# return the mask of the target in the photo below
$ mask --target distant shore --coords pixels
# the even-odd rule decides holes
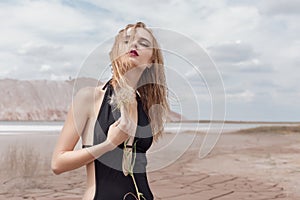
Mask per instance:
[[[225,121],[219,120],[184,120],[180,121],[173,121],[168,123],[179,123],[177,122],[186,123],[216,123],[237,124],[299,124],[300,126],[300,121],[248,121],[230,120],[223,120]]]
[[[297,124],[295,125],[299,124],[300,126],[300,121],[252,121],[234,120],[223,120],[225,121],[219,120],[183,120],[179,121],[167,121],[167,123],[198,123],[202,124],[209,123],[216,123],[235,124]],[[0,123],[8,123],[13,122],[11,123],[20,122],[34,122],[49,123],[53,122],[53,123],[57,122],[58,123],[64,123],[64,120],[0,120]]]
[[[255,121],[231,120],[223,120],[225,121],[219,120],[182,120],[180,121],[169,121],[166,123],[223,123],[232,124],[230,123],[239,124],[299,124],[300,126],[300,121]],[[53,122],[63,123],[65,121],[63,120],[0,120],[0,124],[2,122],[40,122],[42,123]]]

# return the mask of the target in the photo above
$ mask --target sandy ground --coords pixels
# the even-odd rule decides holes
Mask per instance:
[[[194,139],[194,133],[182,133],[180,134],[166,134],[162,141],[150,148],[148,160],[148,176],[151,188],[157,200],[161,199],[166,200],[188,199],[215,200],[255,199],[259,200],[268,199],[300,199],[300,134],[251,133],[247,134],[237,133],[223,133],[213,151],[203,159],[199,159],[199,150],[205,134],[198,133]],[[1,151],[0,194],[0,199],[80,199],[85,189],[85,167],[56,176],[50,171],[50,162],[51,154],[57,138],[57,133],[25,135],[0,136],[1,140],[0,153]]]

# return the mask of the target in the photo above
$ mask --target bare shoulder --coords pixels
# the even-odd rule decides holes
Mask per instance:
[[[97,104],[99,99],[102,99],[103,94],[104,96],[104,92],[102,89],[103,85],[99,85],[95,87],[84,87],[77,91],[73,99],[73,109],[76,110],[76,108],[80,109],[81,111],[85,110],[84,112],[89,116],[93,113],[95,105]]]
[[[94,98],[98,98],[101,97],[104,93],[103,89],[102,91],[103,84],[102,84],[95,87],[85,87],[80,89],[76,94],[74,98],[74,100],[86,102],[88,103],[88,102],[90,103],[96,99]]]
[[[98,99],[103,97],[103,96],[105,92],[105,90],[102,90],[102,89],[104,85],[105,84],[99,84],[98,86],[94,87],[94,98]]]
[[[94,95],[94,90],[95,90],[94,88],[96,87],[85,87],[83,88],[82,88],[78,91],[76,93],[73,99],[74,104],[75,103],[79,102],[84,103],[89,103],[89,101],[91,101]]]

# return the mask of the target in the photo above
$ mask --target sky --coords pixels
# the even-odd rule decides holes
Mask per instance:
[[[14,0],[0,2],[0,62],[0,78],[64,80],[76,77],[79,73],[84,61],[99,44],[112,39],[118,31],[128,24],[142,21],[150,27],[163,29],[181,37],[185,37],[202,48],[215,66],[219,75],[218,86],[225,90],[226,100],[220,103],[225,105],[225,109],[213,109],[218,114],[216,118],[212,117],[212,98],[217,98],[208,93],[214,90],[206,86],[205,93],[205,81],[195,74],[191,65],[188,71],[182,74],[188,81],[201,80],[198,84],[191,83],[193,88],[198,91],[197,98],[200,115],[193,113],[194,105],[182,102],[182,106],[185,110],[185,116],[190,119],[217,119],[223,117],[227,120],[274,121],[300,121],[300,89],[299,85],[300,43],[300,1],[296,0],[213,0],[209,1],[195,0],[178,1],[172,0],[161,1],[155,0],[142,2],[137,0],[121,1],[88,1],[55,0],[43,1]],[[187,47],[186,43],[173,39],[171,47],[182,49],[196,53],[193,45]],[[169,55],[167,62],[174,69],[178,68]],[[169,82],[175,81],[179,77],[169,76]],[[184,92],[176,95],[185,96]]]

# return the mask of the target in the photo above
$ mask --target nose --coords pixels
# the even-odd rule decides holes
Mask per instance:
[[[133,40],[130,45],[131,50],[132,48],[137,49],[138,45],[137,46],[137,41],[135,40]]]

